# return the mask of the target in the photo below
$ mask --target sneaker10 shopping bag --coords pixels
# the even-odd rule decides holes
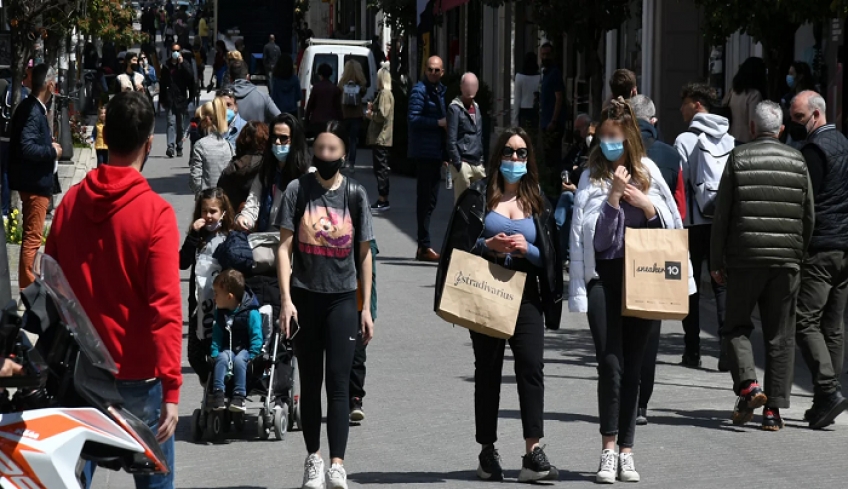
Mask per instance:
[[[689,269],[688,244],[688,231],[683,229],[642,229],[626,228],[625,233],[624,281],[622,307],[622,316],[661,320],[681,320],[688,315],[688,281]]]
[[[522,298],[526,277],[525,273],[507,269],[478,256],[455,249],[452,253],[437,313],[444,320],[482,334],[497,338],[509,339],[513,334]]]

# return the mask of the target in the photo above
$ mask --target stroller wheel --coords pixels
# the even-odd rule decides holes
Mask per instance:
[[[213,412],[208,414],[207,419],[207,424],[206,435],[212,440],[216,440],[222,437],[224,430],[225,420],[223,414],[220,412]]]
[[[244,430],[245,424],[245,417],[243,413],[232,414],[233,424],[236,431],[241,432]]]
[[[273,426],[275,435],[278,440],[284,440],[289,427],[288,412],[288,407],[286,403],[281,403],[283,405],[275,406],[273,410],[274,414]]]
[[[266,422],[266,417],[267,413],[265,409],[266,408],[262,408],[259,413],[257,420],[257,434],[260,439],[265,440],[269,439],[271,428],[270,424]]]
[[[233,421],[231,413],[228,409],[219,414],[222,416],[222,427],[224,433],[229,433],[231,429],[231,425]]]
[[[204,428],[201,424],[201,409],[195,409],[192,415],[191,430],[191,441],[195,443],[200,442],[203,436]]]

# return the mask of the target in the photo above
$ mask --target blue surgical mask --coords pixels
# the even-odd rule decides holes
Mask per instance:
[[[520,162],[509,160],[502,160],[500,167],[500,171],[505,181],[511,184],[518,183],[527,172],[527,167],[526,162]]]
[[[232,122],[236,114],[235,114],[234,110],[228,108],[226,111],[226,114],[227,122],[230,123]]]
[[[272,147],[272,151],[275,157],[281,162],[285,162],[289,153],[290,149],[290,145],[281,145],[273,144]]]
[[[623,140],[600,140],[600,147],[604,156],[608,161],[613,162],[617,161],[620,158],[624,151],[624,144]]]
[[[172,55],[172,59],[177,60],[180,58],[180,53],[177,51],[173,51],[171,57]]]
[[[786,82],[789,87],[790,88],[794,88],[795,84],[795,77],[792,75],[787,74],[786,77]]]

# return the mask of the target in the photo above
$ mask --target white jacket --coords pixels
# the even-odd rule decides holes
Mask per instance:
[[[582,173],[575,197],[570,242],[570,255],[569,312],[587,312],[588,306],[586,283],[597,277],[595,270],[595,257],[594,242],[595,228],[601,207],[608,197],[611,181],[596,182],[590,179],[590,172],[588,169]],[[653,203],[665,229],[683,229],[683,223],[678,211],[674,198],[655,163],[647,157],[643,157],[642,165],[649,170],[651,181],[648,197]],[[697,291],[690,260],[688,279],[690,295]]]

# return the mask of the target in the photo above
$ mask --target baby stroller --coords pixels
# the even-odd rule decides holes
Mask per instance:
[[[259,396],[262,403],[257,420],[258,429],[257,433],[260,439],[268,439],[272,430],[278,440],[284,439],[286,433],[294,428],[295,423],[300,427],[299,394],[299,380],[286,384],[292,386],[283,396],[275,395],[274,389],[275,370],[279,368],[290,370],[295,380],[297,365],[293,355],[286,355],[291,348],[282,339],[274,320],[271,306],[265,305],[259,309],[263,322],[263,352],[249,363],[247,373],[247,397]],[[193,411],[191,429],[191,440],[196,443],[206,440],[215,441],[222,439],[233,427],[239,432],[244,430],[246,422],[246,413],[235,413],[227,409],[215,411],[208,406],[208,399],[212,386],[211,367],[206,381],[200,407]],[[231,399],[233,391],[233,383],[231,378],[225,382],[225,397]],[[279,365],[280,360],[286,360],[290,363]]]

